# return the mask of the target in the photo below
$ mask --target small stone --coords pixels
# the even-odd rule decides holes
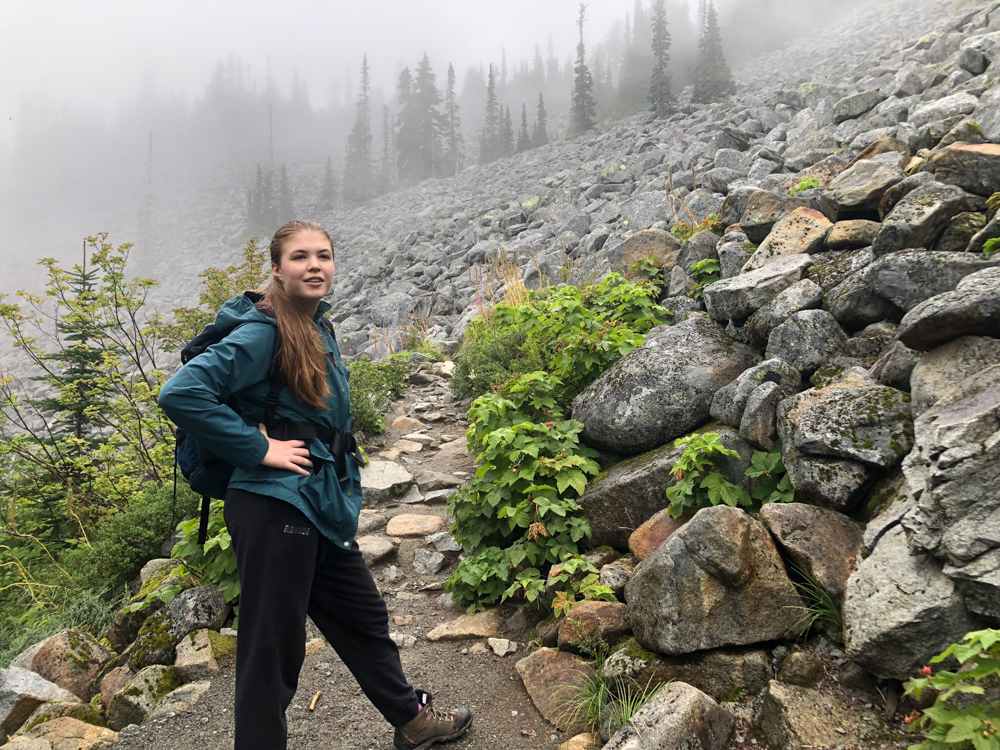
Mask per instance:
[[[487,641],[494,654],[501,657],[510,654],[516,653],[518,647],[516,643],[504,638],[488,638]]]
[[[419,575],[429,576],[438,573],[444,566],[446,562],[445,556],[442,553],[425,549],[419,549],[414,552],[413,567],[415,572]]]
[[[396,552],[396,545],[393,541],[383,537],[369,536],[365,536],[356,538],[356,542],[359,546],[360,550],[367,565],[371,566],[383,561],[392,555]]]
[[[413,635],[397,633],[390,633],[390,638],[396,645],[399,649],[409,648],[413,647],[417,642],[417,638]]]
[[[440,531],[445,524],[445,520],[435,515],[413,514],[403,514],[394,517],[387,523],[386,532],[389,536],[398,537],[423,537]]]
[[[400,439],[392,446],[392,450],[396,450],[408,454],[412,454],[421,452],[424,446],[420,443],[404,439]]]
[[[400,416],[391,423],[392,428],[403,431],[410,431],[422,429],[427,429],[427,425],[424,424],[417,419],[407,416]]]
[[[429,641],[447,640],[456,640],[470,638],[497,637],[503,622],[498,611],[494,610],[488,610],[470,615],[464,615],[436,627],[426,635]]]

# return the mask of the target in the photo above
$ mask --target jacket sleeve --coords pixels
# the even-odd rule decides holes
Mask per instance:
[[[246,323],[228,334],[225,338],[180,368],[163,386],[159,395],[159,405],[173,422],[220,458],[244,470],[252,469],[261,463],[268,450],[268,441],[257,428],[246,424],[240,416],[224,403],[230,396],[266,379],[275,338],[274,327],[265,323]]]

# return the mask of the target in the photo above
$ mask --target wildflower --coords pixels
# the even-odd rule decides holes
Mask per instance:
[[[932,670],[929,666],[923,666],[920,671],[922,675],[929,676],[932,674]]]

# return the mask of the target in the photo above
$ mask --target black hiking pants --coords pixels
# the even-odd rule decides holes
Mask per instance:
[[[389,636],[387,609],[356,543],[349,549],[339,549],[325,539],[298,509],[282,500],[230,488],[226,499],[224,515],[236,555],[241,588],[236,666],[235,719],[235,750],[284,750],[287,745],[286,709],[294,696],[305,653],[305,621],[308,614],[360,684],[366,695],[392,726],[401,726],[416,716],[419,702],[403,672],[398,650]]]

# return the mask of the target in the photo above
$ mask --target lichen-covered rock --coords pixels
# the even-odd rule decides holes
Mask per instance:
[[[121,689],[113,697],[107,708],[108,726],[117,732],[131,724],[141,724],[164,696],[180,686],[174,668],[162,665],[152,665],[141,670]]]
[[[988,196],[1000,190],[1000,144],[992,143],[973,144],[957,143],[935,152],[922,166],[922,170],[932,173],[937,181],[957,186],[968,192]]]
[[[880,226],[878,222],[866,220],[843,220],[833,225],[826,239],[826,246],[833,250],[855,249],[870,246],[877,235]]]
[[[42,704],[34,710],[14,736],[22,736],[39,725],[60,718],[72,718],[91,725],[101,727],[106,726],[106,722],[100,710],[89,703],[78,702],[60,702],[56,701]]]
[[[637,559],[632,555],[626,555],[601,567],[599,575],[599,582],[603,585],[609,586],[619,600],[623,599],[625,587],[634,574]]]
[[[820,285],[824,290],[828,292],[875,260],[875,257],[870,248],[863,248],[858,250],[848,251],[829,251],[813,257],[813,264],[808,271],[808,277]]]
[[[74,694],[45,679],[34,672],[16,667],[6,669],[0,668],[0,732],[10,736],[17,731],[39,705],[50,701],[67,702],[71,703],[79,700]]]
[[[874,272],[872,263],[857,270],[828,291],[825,301],[825,307],[841,326],[850,331],[857,331],[873,323],[886,320],[899,321],[905,313],[891,302],[875,292],[872,282]]]
[[[769,235],[776,224],[786,217],[793,211],[799,208],[818,208],[812,201],[799,197],[783,197],[771,192],[760,190],[753,193],[748,200],[746,207],[739,222],[741,229],[752,243],[759,244]]]
[[[765,347],[771,332],[792,315],[803,310],[820,308],[823,302],[824,292],[821,286],[807,277],[797,282],[774,297],[751,315],[743,329],[748,341],[757,348]]]
[[[776,225],[764,240],[744,267],[744,273],[762,268],[780,258],[795,255],[816,253],[823,250],[826,237],[833,224],[820,212],[810,208],[798,208]]]
[[[644,750],[648,748],[697,748],[701,750],[724,750],[735,730],[735,723],[732,715],[704,693],[688,684],[678,682],[664,686],[629,722],[613,735],[605,746],[605,750]]]
[[[710,231],[704,230],[695,233],[682,247],[677,257],[676,263],[687,273],[691,274],[693,265],[698,262],[711,259],[718,260],[717,246],[719,241],[719,236]]]
[[[985,91],[978,101],[977,106],[973,114],[973,119],[980,124],[983,137],[992,142],[1000,143],[1000,89],[994,86]]]
[[[772,750],[799,750],[804,747],[859,745],[876,738],[886,730],[880,721],[865,722],[859,713],[832,696],[814,689],[787,684],[772,679],[768,686],[761,709],[759,726]]]
[[[630,266],[638,261],[651,257],[655,258],[661,269],[665,274],[676,264],[680,249],[680,244],[674,236],[668,232],[661,229],[648,229],[631,234],[620,247],[621,258],[620,265],[625,272]]]
[[[783,401],[778,407],[778,431],[783,443],[809,455],[839,457],[891,468],[908,453],[913,443],[913,431],[909,395],[886,386],[873,384],[870,380],[851,373],[839,381],[823,388],[813,388]]]
[[[932,247],[952,217],[968,209],[965,191],[956,186],[933,182],[916,188],[901,199],[885,217],[872,247],[873,252],[878,256],[909,248]]]
[[[848,580],[843,611],[847,656],[876,676],[904,680],[910,678],[935,655],[959,640],[974,627],[955,583],[942,573],[941,564],[930,555],[911,551],[903,528],[897,525],[885,532],[869,557],[863,560]]]
[[[842,513],[849,513],[860,501],[876,476],[875,470],[867,464],[845,459],[806,455],[787,444],[783,444],[782,449],[784,465],[798,501],[832,509]]]
[[[809,255],[796,255],[777,260],[761,269],[723,279],[708,286],[704,291],[705,304],[710,316],[715,320],[741,320],[748,317],[770,300],[802,279],[813,261]]]
[[[917,507],[903,518],[903,525],[912,532],[910,543],[915,550],[928,552],[945,563],[944,575],[959,583],[968,609],[993,620],[1000,619],[1000,534],[997,519],[1000,515],[1000,409],[1000,365],[993,365],[959,382],[951,392],[918,417],[914,424],[916,440],[914,449],[903,464],[907,482],[917,501]]]
[[[699,652],[681,657],[665,657],[645,649],[632,637],[622,642],[604,662],[604,676],[609,679],[620,679],[644,686],[653,686],[669,682],[682,682],[692,685],[719,701],[733,702],[758,693],[766,684],[771,675],[770,657],[766,651],[757,649],[724,649]]]
[[[747,369],[728,385],[718,391],[713,398],[710,410],[712,418],[735,428],[740,427],[747,402],[753,392],[766,381],[778,384],[785,398],[801,391],[802,375],[797,369],[780,359],[773,358]]]
[[[209,689],[211,685],[210,681],[204,680],[184,685],[173,690],[165,695],[148,715],[146,720],[151,721],[168,718],[191,710],[197,702]]]
[[[32,659],[31,669],[46,679],[71,692],[84,701],[89,700],[88,689],[91,682],[113,655],[85,631],[65,629],[44,642]]]
[[[579,500],[584,515],[589,519],[592,532],[590,543],[596,546],[608,545],[621,550],[628,550],[632,533],[667,506],[665,491],[677,481],[672,472],[674,464],[682,455],[684,448],[667,445],[641,455],[624,460],[590,482]],[[715,457],[713,464],[729,481],[750,488],[745,473],[752,459],[753,449],[742,440],[734,430],[716,423],[708,425],[698,432],[714,432],[718,434],[723,445],[739,454],[739,458],[725,456]]]
[[[220,669],[213,652],[208,630],[202,629],[190,633],[179,641],[176,648],[176,658],[174,664],[178,679],[185,683],[208,679]]]
[[[230,608],[223,595],[216,586],[210,584],[189,589],[181,593],[168,604],[166,608],[147,618],[140,630],[133,649],[129,657],[129,666],[137,673],[144,668],[155,664],[164,665],[173,663],[176,654],[175,647],[182,638],[195,630],[206,629],[218,630],[224,623]]]
[[[1000,364],[1000,339],[987,337],[963,336],[925,353],[915,365],[910,377],[913,413],[918,415],[930,408],[940,399],[955,393],[955,387],[965,379],[992,365]]]
[[[760,519],[797,568],[808,576],[839,602],[843,601],[845,585],[856,564],[862,548],[862,532],[858,525],[839,512],[800,503],[770,503],[763,506],[760,513]]]
[[[558,637],[558,647],[562,650],[577,654],[582,650],[586,653],[594,652],[601,641],[610,644],[615,643],[628,632],[626,605],[618,602],[596,601],[584,601],[572,608],[561,621]]]
[[[964,335],[997,337],[1000,332],[1000,268],[988,268],[964,277],[953,292],[945,292],[929,299],[910,310],[900,323],[899,340],[911,348],[922,351],[927,351]]]
[[[846,348],[848,356],[860,360],[869,361],[877,359],[881,354],[893,344],[898,327],[895,323],[888,321],[882,321],[870,325],[852,336],[848,339]]]
[[[832,181],[828,189],[830,197],[837,207],[838,215],[875,211],[886,190],[903,180],[906,176],[901,167],[901,162],[905,162],[905,157],[897,152],[891,151],[858,162],[843,172]]]
[[[648,336],[645,343],[617,362],[573,400],[573,417],[584,424],[582,438],[587,444],[627,455],[633,455],[650,450],[691,431],[708,419],[710,405],[715,392],[729,383],[746,369],[759,361],[759,356],[749,347],[731,340],[720,325],[705,318],[695,318],[676,325],[654,329]]]
[[[881,356],[877,362],[870,368],[871,375],[880,383],[905,391],[911,391],[911,375],[919,359],[918,353],[896,340]],[[914,412],[920,412],[914,406]]]
[[[965,252],[976,235],[983,230],[987,223],[984,213],[965,212],[958,214],[952,218],[934,247],[936,251]],[[973,248],[969,252],[981,252],[981,248]]]
[[[580,691],[594,673],[592,667],[580,658],[570,653],[548,648],[542,648],[518,661],[515,666],[530,698],[544,718],[563,731],[572,734],[586,730],[586,716],[573,709],[579,702]]]
[[[720,267],[720,279],[727,279],[738,275],[755,250],[757,246],[749,242],[742,233],[735,233],[738,238],[725,241],[719,246],[718,251]],[[727,238],[731,236],[732,232]]]
[[[774,448],[776,436],[776,408],[779,402],[787,397],[779,383],[769,381],[761,384],[751,394],[747,401],[740,423],[740,436],[751,445],[760,450],[770,451]]]
[[[931,297],[955,289],[964,278],[983,269],[1000,265],[1000,260],[989,261],[965,252],[946,252],[918,250],[893,253],[879,259],[865,270],[873,291],[903,311],[908,311]]]
[[[838,124],[846,120],[855,119],[868,112],[887,98],[877,89],[872,89],[845,97],[838,101],[834,107],[833,122]]]
[[[645,647],[666,654],[682,654],[725,646],[746,645],[794,635],[799,618],[794,606],[801,606],[801,599],[789,579],[773,541],[763,526],[741,510],[722,505],[701,510],[640,566],[624,592],[635,639]]]
[[[846,353],[847,335],[830,313],[824,310],[809,309],[795,313],[782,323],[773,329],[769,335],[765,355],[768,359],[779,358],[804,374],[812,373],[826,361],[832,358]]]
[[[98,726],[70,717],[61,717],[40,724],[28,732],[11,740],[5,747],[9,750],[107,750],[115,745],[118,739],[117,733],[106,728]]]

